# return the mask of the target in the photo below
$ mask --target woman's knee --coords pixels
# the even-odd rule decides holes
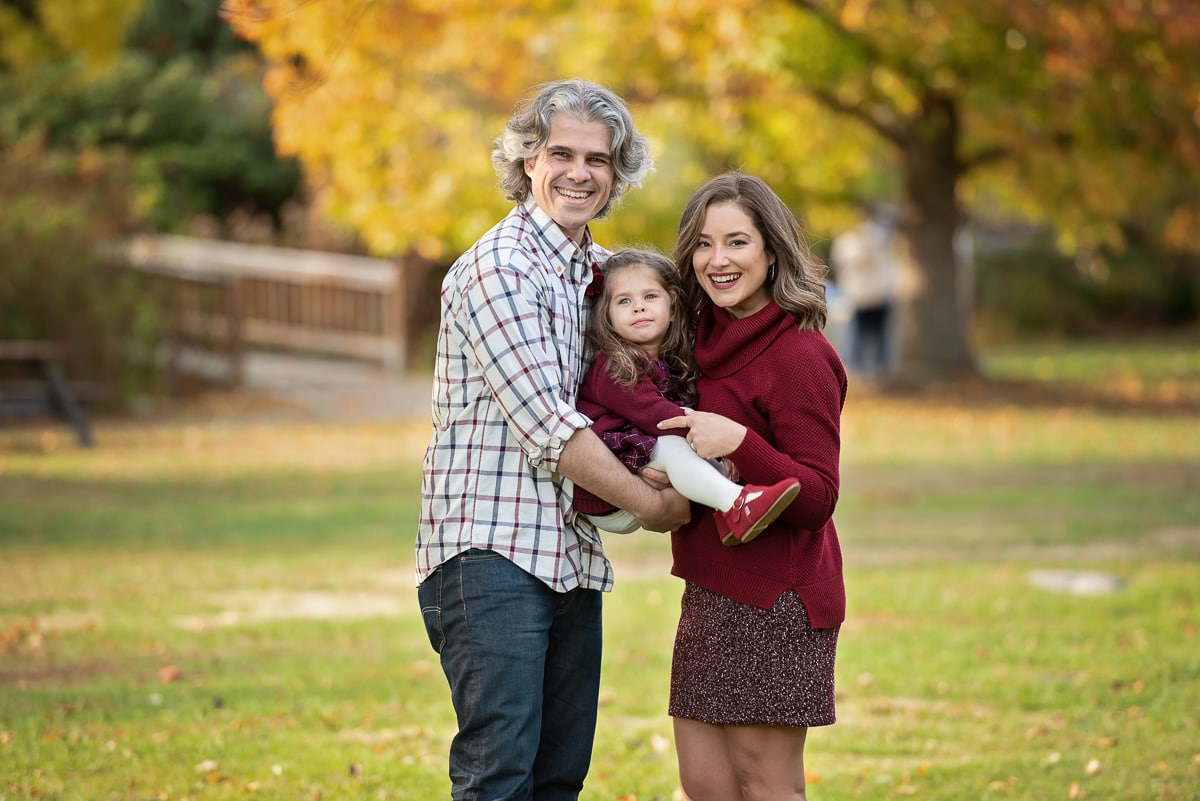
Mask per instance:
[[[724,727],[688,719],[676,718],[674,727],[681,788],[689,801],[736,801],[741,798],[741,792],[725,740]]]

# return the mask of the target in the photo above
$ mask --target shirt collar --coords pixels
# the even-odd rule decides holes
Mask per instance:
[[[536,202],[534,198],[530,197],[523,204],[526,211],[535,226],[549,244],[553,251],[568,260],[578,257],[581,252],[586,253],[590,251],[592,246],[592,238],[590,227],[585,227],[582,241],[577,243],[564,233],[561,228]]]

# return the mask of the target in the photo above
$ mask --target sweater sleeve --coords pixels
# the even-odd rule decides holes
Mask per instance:
[[[616,417],[624,419],[649,436],[659,436],[671,434],[686,435],[686,430],[670,431],[659,429],[656,425],[662,420],[683,414],[682,408],[677,404],[663,397],[652,380],[643,376],[632,388],[617,384],[602,370],[594,370],[589,373],[585,396],[590,407],[599,407]]]
[[[839,495],[840,417],[846,394],[846,376],[839,359],[823,337],[801,334],[798,339],[776,343],[771,352],[770,386],[758,396],[756,404],[764,422],[762,429],[750,425],[742,443],[730,456],[745,483],[770,484],[789,476],[795,477],[802,485],[797,498],[781,516],[784,521],[803,530],[818,530],[832,518]]]

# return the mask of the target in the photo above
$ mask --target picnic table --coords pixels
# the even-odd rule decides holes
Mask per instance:
[[[62,417],[70,424],[80,445],[90,448],[94,443],[89,423],[76,398],[71,386],[65,378],[61,365],[67,355],[67,347],[61,343],[43,340],[0,340],[0,362],[15,362],[31,364],[39,370],[42,379],[31,386],[28,382],[0,382],[0,421],[8,418],[49,415]]]

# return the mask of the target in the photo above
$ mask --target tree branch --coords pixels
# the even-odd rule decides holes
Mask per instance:
[[[846,104],[825,88],[811,88],[804,90],[817,101],[831,110],[859,121],[878,132],[883,137],[898,146],[903,146],[907,133],[904,127],[896,122],[906,118],[888,99],[875,93],[868,84],[869,98],[860,104]],[[910,61],[885,52],[875,42],[844,27],[833,11],[812,0],[791,0],[792,5],[809,14],[838,37],[861,51],[868,62],[887,66],[916,86],[923,87],[927,84],[919,78]]]
[[[865,105],[852,105],[843,102],[828,90],[816,88],[804,90],[818,102],[831,110],[859,121],[871,128],[898,147],[903,147],[907,137],[907,131],[901,126],[884,118],[883,114],[873,114]]]
[[[982,150],[975,154],[960,161],[960,169],[963,174],[999,161],[1005,160],[1015,155],[1011,148],[997,145]]]

